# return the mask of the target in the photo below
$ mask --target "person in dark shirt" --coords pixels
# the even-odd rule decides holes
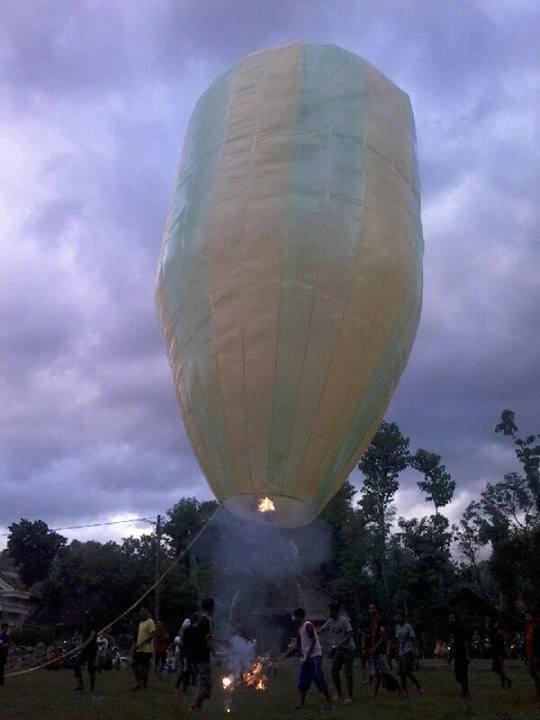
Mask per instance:
[[[193,704],[191,710],[200,710],[205,700],[210,699],[212,690],[211,659],[213,651],[213,617],[215,606],[215,601],[211,598],[207,598],[202,603],[202,612],[197,625],[197,635],[194,644],[194,658],[197,663],[198,671],[198,678],[196,696]]]
[[[395,690],[401,693],[401,689],[397,681],[390,671],[387,659],[387,645],[388,635],[386,626],[381,618],[376,603],[370,603],[368,608],[370,620],[370,626],[369,630],[370,636],[369,646],[370,672],[375,678],[374,697],[376,697],[381,683],[389,690]]]
[[[190,618],[190,623],[185,629],[183,633],[183,639],[182,650],[183,662],[175,687],[178,688],[182,687],[183,692],[186,693],[190,684],[194,686],[198,671],[197,658],[199,635],[199,617],[195,612]]]
[[[94,691],[95,687],[96,667],[96,661],[98,648],[97,643],[97,633],[98,629],[95,622],[87,611],[84,618],[82,637],[82,648],[74,664],[74,673],[77,684],[75,690],[82,691],[84,688],[82,669],[83,665],[86,664],[90,680],[90,690]]]
[[[332,662],[332,675],[338,698],[342,699],[341,671],[344,667],[348,694],[344,704],[352,704],[353,690],[353,671],[356,648],[353,636],[353,630],[349,618],[342,613],[340,604],[336,601],[329,603],[329,618],[323,626],[318,631],[319,635],[326,633],[330,633],[332,644],[331,654]]]
[[[454,663],[454,668],[456,681],[460,684],[462,697],[466,698],[470,697],[468,676],[469,658],[467,639],[467,635],[463,626],[458,620],[455,613],[450,613],[448,617],[452,642],[452,650],[451,652]]]
[[[505,674],[504,663],[506,656],[505,644],[503,631],[498,617],[494,617],[488,624],[489,638],[492,656],[492,671],[500,677],[501,686],[509,688],[512,686],[512,680]]]
[[[5,668],[7,661],[9,650],[9,645],[10,641],[8,632],[9,628],[8,623],[2,623],[0,631],[0,686],[5,685]]]

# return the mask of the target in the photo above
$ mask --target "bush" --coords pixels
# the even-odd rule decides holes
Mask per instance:
[[[10,634],[10,638],[14,644],[22,646],[34,646],[41,642],[47,645],[51,644],[54,639],[54,634],[50,629],[32,628],[20,628],[13,630]]]

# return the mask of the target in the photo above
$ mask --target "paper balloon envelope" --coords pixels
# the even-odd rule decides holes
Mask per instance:
[[[408,96],[366,61],[337,47],[295,44],[250,55],[215,81],[198,101],[188,128],[159,263],[156,296],[161,325],[187,432],[201,467],[215,496],[232,512],[253,519],[269,518],[277,525],[293,527],[310,523],[343,484],[375,433],[409,357],[421,312],[423,244],[413,116]]]

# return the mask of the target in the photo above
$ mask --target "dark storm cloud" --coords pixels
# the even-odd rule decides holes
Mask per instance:
[[[540,17],[532,2],[494,3],[487,1],[463,3],[298,0],[285,3],[257,0],[123,3],[33,2],[3,4],[0,10],[0,79],[4,101],[0,110],[1,194],[6,211],[0,218],[3,241],[0,253],[2,444],[0,460],[0,527],[21,516],[42,517],[54,525],[131,513],[145,514],[169,507],[180,495],[208,492],[194,460],[181,423],[155,317],[153,285],[160,240],[186,125],[195,101],[214,76],[252,50],[299,41],[336,43],[367,58],[410,94],[415,108],[422,181],[426,248],[424,316],[411,360],[389,411],[413,443],[441,453],[461,488],[454,514],[485,480],[497,478],[513,465],[511,450],[492,431],[501,408],[514,407],[525,430],[537,431],[540,285],[537,280],[540,162],[537,157],[540,89],[536,46]],[[399,497],[400,512],[422,510],[410,472]]]

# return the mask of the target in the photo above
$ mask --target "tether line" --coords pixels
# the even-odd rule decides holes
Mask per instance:
[[[101,634],[108,630],[115,624],[135,609],[171,572],[181,561],[210,525],[221,510],[221,505],[216,510],[186,547],[174,560],[171,564],[151,586],[133,603],[117,617],[98,631],[97,634]],[[58,663],[64,661],[84,649],[90,643],[91,637],[88,640],[64,654],[33,667],[8,673],[4,676],[7,678],[25,675]]]

